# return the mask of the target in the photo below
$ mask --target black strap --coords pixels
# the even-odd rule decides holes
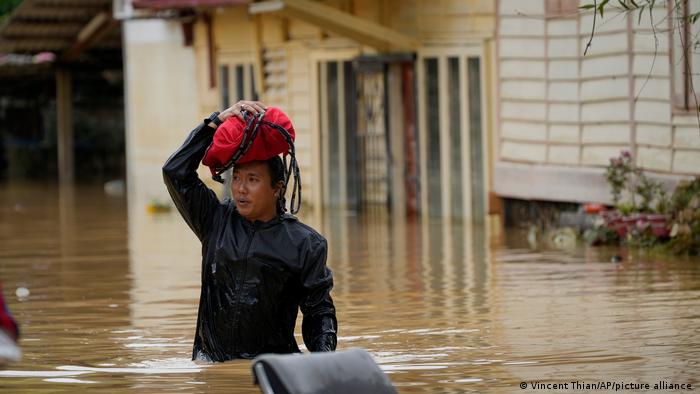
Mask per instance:
[[[282,191],[282,196],[284,196],[288,186],[291,176],[294,175],[294,186],[290,203],[290,210],[292,214],[296,214],[300,210],[301,204],[301,196],[302,190],[300,172],[295,155],[295,149],[293,141],[289,132],[280,125],[267,121],[263,121],[264,124],[273,128],[279,132],[287,142],[289,147],[288,153],[290,157],[290,161],[288,167],[286,161],[286,157],[284,158],[285,170],[285,178],[284,187]]]
[[[238,161],[249,149],[252,144],[252,142],[257,135],[257,133],[261,122],[255,122],[257,116],[250,116],[247,111],[243,111],[244,118],[246,122],[243,137],[241,143],[228,162],[224,166],[215,168],[215,173],[212,178],[217,182],[224,183],[224,181],[221,175],[236,164]]]

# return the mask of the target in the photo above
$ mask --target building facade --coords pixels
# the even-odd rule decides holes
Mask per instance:
[[[595,18],[595,34],[591,37],[594,20],[593,11],[583,11],[579,7],[592,2],[587,0],[500,0],[498,11],[498,119],[494,171],[494,189],[502,197],[578,202],[612,202],[603,177],[603,168],[623,150],[630,151],[639,166],[655,177],[672,183],[681,178],[700,174],[700,123],[697,116],[697,103],[689,79],[693,72],[685,69],[685,55],[695,65],[700,64],[700,56],[691,48],[683,49],[694,29],[685,30],[678,20],[700,10],[698,1],[656,2],[655,9],[629,15],[616,5]],[[697,74],[693,78],[697,87]]]
[[[184,136],[187,127],[210,113],[231,105],[240,99],[258,99],[283,109],[292,119],[297,133],[296,150],[302,172],[303,200],[317,210],[327,206],[362,210],[390,207],[396,213],[483,219],[487,211],[490,185],[493,116],[492,87],[494,64],[495,3],[488,1],[449,1],[289,0],[274,2],[221,1],[215,8],[207,1],[192,10],[193,1],[132,1],[134,13],[162,19],[126,19],[124,23],[128,89],[129,145],[132,149],[130,184],[159,196],[152,173]],[[146,42],[151,34],[161,43]],[[158,55],[160,64],[149,61]]]
[[[253,2],[245,0],[115,0],[118,13],[131,6],[124,21],[125,39],[130,187],[144,191],[144,199],[167,198],[159,179],[159,167],[197,121],[242,99],[258,99],[283,109],[292,118],[297,132],[296,149],[302,173],[303,199],[317,214],[325,207],[365,210],[389,208],[393,213],[480,221],[499,210],[501,197],[572,202],[611,202],[602,173],[610,158],[628,149],[640,167],[670,184],[700,172],[700,133],[690,76],[682,62],[683,36],[677,36],[675,13],[695,13],[693,1],[680,11],[669,5],[677,2],[657,2],[651,19],[625,15],[612,7],[602,16],[598,15],[590,49],[586,50],[593,24],[593,12],[580,9],[588,0],[406,0],[288,0]],[[688,58],[700,62],[691,49]]]

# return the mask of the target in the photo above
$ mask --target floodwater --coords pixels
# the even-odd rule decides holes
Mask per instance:
[[[531,386],[520,390],[520,383],[604,382],[690,384],[698,391],[700,373],[700,261],[664,258],[628,253],[624,250],[585,248],[531,250],[513,230],[496,237],[482,227],[398,220],[380,212],[356,216],[337,214],[307,221],[330,240],[329,264],[335,273],[334,297],[339,319],[339,349],[358,347],[367,349],[402,393],[535,392]],[[199,244],[176,212],[149,215],[141,205],[128,208],[124,197],[107,197],[98,186],[62,190],[50,185],[1,186],[0,191],[0,276],[8,304],[22,327],[23,360],[0,371],[0,392],[74,392],[78,390],[109,392],[260,392],[252,383],[249,360],[218,364],[200,364],[190,361],[199,290]],[[28,288],[30,295],[20,299],[14,294],[18,287]],[[611,263],[612,254],[623,254],[622,263]]]

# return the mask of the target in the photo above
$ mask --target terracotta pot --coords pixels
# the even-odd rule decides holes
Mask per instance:
[[[601,204],[587,203],[589,204],[584,204],[583,208],[585,213],[591,214],[595,214],[604,212],[605,208],[602,204]]]

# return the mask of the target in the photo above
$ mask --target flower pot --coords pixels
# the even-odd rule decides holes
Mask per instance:
[[[610,224],[619,219],[619,217],[620,217],[618,212],[613,210],[607,211],[609,210],[604,210],[599,213],[599,214],[604,221],[605,225],[610,227]]]
[[[631,232],[637,224],[639,220],[639,215],[637,214],[632,214],[627,216],[623,216],[621,219],[621,227],[624,227],[624,232],[618,231],[618,233],[622,239],[626,234]]]
[[[584,204],[583,208],[585,213],[589,214],[593,214],[604,213],[605,209],[605,207],[601,204],[587,203],[589,204]]]
[[[639,232],[643,232],[650,226],[650,222],[648,221],[647,214],[643,213],[639,213],[635,215],[636,220],[635,220],[634,224]]]
[[[619,220],[615,225],[613,228],[616,232],[620,238],[625,238],[626,235],[628,231],[627,225],[621,220]]]
[[[650,225],[653,233],[655,237],[662,238],[670,236],[669,216],[662,214],[648,214],[646,218]]]
[[[612,210],[608,211],[604,210],[599,214],[603,220],[605,226],[609,229],[617,233],[620,238],[624,238],[627,233],[627,225],[623,222],[623,218],[617,210]]]

